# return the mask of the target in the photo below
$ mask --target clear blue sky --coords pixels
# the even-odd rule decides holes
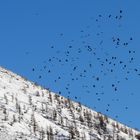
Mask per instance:
[[[63,96],[72,98],[74,100],[79,101],[90,107],[132,127],[140,129],[140,113],[139,109],[140,103],[140,75],[139,77],[140,69],[139,63],[140,57],[140,51],[139,47],[140,41],[139,36],[140,38],[140,7],[139,9],[140,1],[138,0],[133,1],[127,0],[109,0],[107,1],[99,0],[38,0],[10,1],[6,0],[4,1],[0,1],[0,65],[6,68],[46,87],[57,93],[61,91]],[[110,59],[115,56],[118,59]],[[125,47],[124,43],[129,43]],[[125,64],[127,68],[123,68]],[[35,71],[31,71],[34,67]],[[98,76],[100,80],[96,80]],[[117,91],[113,90],[117,87]],[[119,37],[118,44],[116,43]],[[124,63],[120,63],[121,60]]]

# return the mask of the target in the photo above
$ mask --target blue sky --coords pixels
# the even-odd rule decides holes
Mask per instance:
[[[63,96],[67,97],[80,102],[90,107],[132,127],[140,129],[140,113],[139,109],[140,103],[140,88],[139,63],[140,57],[139,55],[140,51],[139,46],[140,42],[139,38],[140,32],[140,12],[139,7],[140,3],[138,0],[134,1],[126,0],[110,0],[106,1],[100,0],[58,0],[45,0],[39,1],[35,0],[25,1],[11,1],[5,0],[7,1],[0,1],[0,65],[17,73],[25,77],[30,80],[38,83],[45,87],[49,88],[53,91],[58,93],[60,91]],[[116,45],[116,42],[119,37],[119,45]],[[118,58],[115,60],[111,59],[113,56]],[[123,43],[128,43],[128,46],[124,46]],[[99,81],[95,79],[99,76]],[[104,66],[100,65],[104,62]],[[115,62],[116,66],[112,66]],[[126,68],[122,67],[126,64]],[[73,70],[75,66],[77,70]],[[31,71],[34,67],[35,71]],[[113,68],[113,72],[109,71]],[[96,88],[92,86],[96,84]],[[132,57],[133,58],[132,62],[130,62]],[[119,64],[121,60],[123,63]],[[91,63],[92,68],[89,67]],[[82,74],[83,77],[78,76]],[[114,90],[116,86],[117,91]]]

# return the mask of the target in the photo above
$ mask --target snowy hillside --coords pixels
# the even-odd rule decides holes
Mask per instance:
[[[34,84],[34,83],[30,82],[23,78],[15,74],[0,67],[0,140],[136,140],[140,139],[140,133],[135,130],[130,128],[111,119],[82,105],[79,103],[74,102],[61,96]]]

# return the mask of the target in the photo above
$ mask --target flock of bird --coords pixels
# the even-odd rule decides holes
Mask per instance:
[[[126,41],[121,35],[117,36],[118,35],[113,35],[105,31],[100,31],[92,33],[92,28],[96,29],[101,30],[102,24],[102,20],[106,18],[106,21],[118,22],[118,28],[120,28],[120,24],[123,18],[123,11],[119,10],[118,14],[114,15],[108,14],[107,16],[99,15],[95,18],[91,18],[91,22],[98,26],[94,27],[91,25],[86,26],[85,28],[79,31],[80,36],[79,39],[74,39],[69,42],[68,46],[64,46],[63,49],[56,45],[53,45],[48,48],[48,50],[53,53],[45,60],[43,60],[40,68],[33,67],[32,70],[35,76],[39,73],[37,82],[39,83],[41,79],[48,79],[49,75],[53,80],[52,84],[59,84],[62,90],[58,91],[58,93],[68,97],[72,97],[79,102],[82,97],[74,92],[76,88],[81,88],[78,91],[82,94],[88,94],[87,101],[89,96],[90,98],[90,94],[94,95],[94,101],[96,98],[97,102],[101,102],[108,93],[105,92],[108,85],[112,94],[117,94],[119,91],[119,86],[122,81],[127,81],[130,79],[131,75],[135,75],[140,76],[139,69],[134,65],[135,59],[135,50],[130,47],[133,41],[133,36],[128,36]],[[108,102],[105,110],[107,114],[107,112],[111,111],[110,106],[111,108],[111,102]],[[113,98],[112,101],[113,103],[115,101],[119,103],[119,98],[115,97],[117,98]],[[62,38],[64,37],[64,33],[60,33],[58,37]],[[111,82],[107,83],[103,82],[105,78]],[[104,40],[104,36],[109,36],[108,40]],[[125,111],[129,109],[128,106],[124,106]],[[119,118],[119,114],[114,117]]]

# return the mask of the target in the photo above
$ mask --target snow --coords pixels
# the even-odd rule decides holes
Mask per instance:
[[[139,132],[101,114],[73,101],[72,101],[39,86],[12,72],[0,67],[0,140],[12,140],[16,139],[19,140],[55,140],[69,140],[73,139],[78,140],[108,140],[109,138],[112,140],[122,140],[120,139],[129,140],[137,140],[136,135],[140,134]]]

